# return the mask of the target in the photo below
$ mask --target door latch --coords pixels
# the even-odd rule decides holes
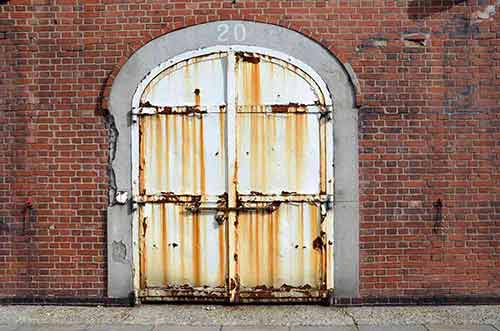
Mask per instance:
[[[269,213],[271,213],[278,209],[281,203],[282,202],[273,202],[260,206],[250,206],[228,207],[215,206],[213,207],[201,207],[199,203],[195,203],[190,205],[186,207],[186,210],[192,213],[197,213],[207,211],[216,211],[215,219],[219,225],[223,224],[227,217],[227,212],[232,212],[259,211],[263,211]]]

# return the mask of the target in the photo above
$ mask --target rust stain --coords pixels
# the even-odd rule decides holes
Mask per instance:
[[[226,138],[225,140],[226,134],[226,130],[225,126],[226,114],[225,112],[221,112],[224,110],[224,106],[221,106],[221,111],[218,115],[219,127],[219,149],[217,153],[221,160],[225,160]],[[222,178],[226,175],[224,167],[221,167],[221,172],[220,170],[219,174]]]
[[[168,278],[168,257],[169,249],[168,245],[167,226],[167,219],[165,209],[166,205],[162,204],[160,205],[160,209],[161,235],[161,252],[163,255],[162,268],[163,266],[163,285],[167,285],[169,281]]]
[[[244,55],[240,55],[239,58],[241,61],[243,89],[245,100],[245,105],[261,105],[261,88],[260,83],[261,79],[259,58],[249,57],[245,57]]]
[[[326,265],[327,267],[326,245],[324,241],[324,238],[326,234],[324,231],[320,231],[319,236],[316,237],[313,242],[313,248],[318,251],[321,255],[320,254],[321,266],[321,280],[320,287],[325,289],[326,285],[326,271],[327,273]]]
[[[255,105],[259,105],[260,103],[261,98],[260,83],[260,67],[258,63],[252,63],[251,68],[251,87],[249,87],[251,92],[250,97],[251,95],[251,104]]]
[[[182,161],[179,165],[179,149],[181,146],[179,143],[179,118],[183,116],[167,116],[167,120],[171,123],[167,126],[168,130],[166,135],[170,136],[170,130],[171,132],[171,137],[168,138],[168,154],[167,158],[172,158],[170,163],[165,164],[169,175],[175,173],[179,173],[183,174],[184,167]],[[172,181],[172,187],[167,187],[173,191],[175,183],[178,183],[179,179],[174,178],[173,177],[168,179]],[[174,197],[175,193],[171,191],[171,196]]]
[[[170,163],[171,163],[170,158],[171,151],[170,150],[170,124],[171,118],[170,116],[165,118],[165,139],[164,146],[165,146],[163,155],[165,159],[165,165],[164,165],[166,173],[165,179],[166,181],[166,188],[170,189],[170,175],[169,173],[172,166]]]
[[[297,235],[298,241],[296,252],[298,258],[297,265],[298,270],[296,270],[296,274],[297,274],[300,284],[304,284],[304,250],[305,252],[304,245],[304,224],[305,220],[304,215],[304,205],[300,204],[299,218],[298,223],[298,231]]]
[[[198,148],[197,147],[201,148],[201,146],[196,146],[197,137],[199,133],[198,126],[198,122],[196,118],[192,117],[189,120],[191,129],[189,133],[189,148],[190,154],[189,161],[191,168],[192,173],[191,174],[191,180],[193,187],[189,189],[195,192],[200,192],[201,176],[201,172],[200,174],[197,167],[199,163],[197,164]]]
[[[232,181],[234,185],[232,187],[235,192],[234,191],[234,195],[238,196],[237,195],[237,191],[236,193],[237,188],[238,178],[238,162],[236,159],[234,162],[234,173]]]
[[[248,55],[243,52],[237,52],[235,55],[244,62],[256,64],[260,62],[260,58],[251,54],[248,54]]]
[[[181,173],[182,179],[181,178],[182,184],[182,191],[185,191],[188,185],[187,181],[189,177],[192,177],[188,173],[189,167],[190,167],[188,155],[190,154],[190,147],[188,142],[189,136],[188,128],[190,127],[188,122],[190,119],[184,116],[180,116],[181,126],[181,143],[180,141],[182,151],[181,152],[181,165],[182,169]]]
[[[234,222],[234,230],[233,228],[234,234],[234,243],[233,241],[235,255],[237,256],[240,250],[239,244],[240,240],[239,225],[239,220],[237,215],[236,218]],[[240,268],[240,263],[236,260],[235,267],[235,273],[237,278],[238,276],[238,290],[239,288],[239,277],[241,266]]]
[[[205,164],[205,160],[204,127],[204,121],[202,116],[199,120],[200,121],[199,138],[199,155],[200,161],[199,159],[199,164],[200,170],[199,168],[200,175],[199,173],[200,183],[200,193],[203,193],[202,194],[206,192],[206,183]]]
[[[259,149],[258,147],[260,143],[259,131],[258,130],[257,121],[255,117],[256,114],[249,114],[250,118],[250,137],[257,140],[250,144],[250,160],[252,172],[257,169],[259,169],[259,159],[258,161],[259,153]],[[258,182],[257,178],[258,174],[250,173],[251,178],[251,187],[255,190],[259,190]]]
[[[286,105],[273,105],[272,104],[271,109],[273,113],[289,113],[287,112],[294,113],[302,113],[306,111],[307,110],[306,105],[295,103],[290,103]]]
[[[251,164],[251,185],[252,189],[260,192],[267,190],[267,185],[268,153],[267,149],[270,145],[266,144],[267,135],[266,132],[266,120],[263,114],[257,113],[249,114],[250,118],[250,132],[251,136],[254,141],[251,144],[250,158]]]
[[[226,115],[224,106],[221,106],[220,113],[218,114],[219,118],[218,117],[219,123],[219,135],[220,133],[219,140],[219,145],[221,149],[221,153],[224,150],[226,142],[225,141],[226,132],[225,131],[225,121]]]
[[[145,148],[144,125],[145,125],[143,120],[140,120],[139,123],[139,194],[143,195],[145,192],[144,174],[145,168],[145,157],[146,153]]]
[[[313,247],[315,250],[322,251],[324,246],[323,239],[322,240],[321,236],[317,236],[313,241]]]
[[[200,89],[196,88],[194,91],[195,97],[195,104],[196,106],[200,106],[201,104],[201,102]]]
[[[219,265],[218,276],[219,276],[218,280],[219,284],[223,284],[225,279],[225,255],[225,224],[223,225],[218,227],[218,251]]]
[[[163,157],[163,145],[162,132],[161,127],[164,120],[161,116],[155,116],[150,118],[150,132],[148,132],[148,136],[153,137],[154,140],[147,144],[152,147],[153,151],[152,151],[147,155],[154,160],[154,164],[148,165],[148,170],[154,173],[156,172],[160,178],[162,178],[164,169],[162,157]],[[149,183],[150,185],[153,183]]]
[[[316,233],[318,233],[320,229],[319,215],[319,208],[313,204],[309,204],[309,208],[311,227],[312,231],[310,233],[311,237],[309,239],[309,243],[314,243]],[[312,250],[308,247],[312,256],[311,261],[312,265],[312,269],[316,277],[316,281],[319,285],[321,281],[321,265],[320,261],[322,252],[312,248]]]
[[[253,236],[254,237],[250,240],[255,243],[255,251],[254,258],[255,274],[256,278],[254,282],[256,284],[260,284],[260,276],[261,270],[260,265],[262,262],[260,259],[260,245],[263,240],[260,236],[259,226],[263,217],[262,216],[261,212],[256,212],[255,215],[255,228],[251,229]]]
[[[184,257],[186,256],[186,250],[187,244],[184,243],[186,242],[181,242],[180,245],[180,258],[181,256],[180,263],[180,271],[181,279],[184,277],[186,269],[187,269],[185,264],[186,262]],[[178,221],[179,227],[179,231],[181,240],[185,240],[186,236],[185,229],[185,224],[184,219],[179,222]],[[176,206],[176,210],[177,209],[181,207]],[[179,214],[177,210],[175,211]],[[181,214],[182,216],[182,212],[181,210]],[[187,221],[187,216],[186,219]]]
[[[140,243],[140,267],[139,265],[140,273],[140,277],[141,289],[145,289],[147,284],[146,273],[146,237],[145,239],[146,234],[146,230],[144,226],[146,220],[143,215],[143,211],[140,207],[139,214],[139,220],[141,220],[140,229],[140,239],[139,237]]]
[[[255,268],[255,255],[254,257],[255,247],[254,248],[255,241],[254,236],[255,234],[252,230],[252,225],[254,216],[254,213],[242,213],[238,215],[240,216],[242,225],[240,226],[241,236],[243,240],[238,244],[242,245],[242,250],[241,248],[243,258],[241,262],[242,272],[242,278],[245,284],[247,282],[246,278],[248,277],[248,283],[253,284],[255,280],[255,272],[247,272],[254,268]]]
[[[278,275],[280,271],[279,268],[279,228],[280,222],[279,213],[278,212],[271,214],[271,234],[269,237],[272,243],[270,255],[271,277],[271,283],[274,287],[278,279]]]
[[[259,186],[261,191],[266,191],[270,189],[270,185],[267,183],[270,179],[268,175],[269,163],[269,158],[268,149],[273,143],[268,143],[267,138],[268,138],[267,131],[267,124],[266,126],[268,120],[265,115],[261,114],[257,114],[258,118],[258,122],[260,134],[259,149],[261,150],[259,151],[261,158],[261,162],[259,166],[260,174],[260,181]]]
[[[276,247],[277,243],[275,241],[275,218],[273,214],[270,215],[269,225],[266,238],[267,237],[269,244],[269,251],[267,257],[268,262],[267,260],[270,280],[269,278],[269,283],[272,287],[274,285],[275,273],[275,259],[274,259],[276,252]]]
[[[322,194],[326,193],[326,148],[325,144],[326,140],[326,126],[325,121],[321,121],[319,122],[320,128],[320,133],[319,131],[320,137],[320,145],[319,143],[320,155],[320,194]]]
[[[199,214],[197,213],[193,215],[192,231],[193,235],[192,243],[193,259],[193,281],[195,286],[201,285],[200,278],[201,278],[200,271],[201,264],[200,240],[200,227]]]
[[[294,118],[290,117],[291,116],[286,116],[284,120],[285,120],[285,148],[287,167],[287,173],[289,180],[288,185],[293,188],[297,187],[296,186],[296,175],[293,170],[293,165],[295,161],[296,155],[292,154],[293,152],[294,142],[296,138],[293,134],[295,131],[294,127],[295,123]]]
[[[295,149],[296,151],[294,163],[296,168],[295,171],[295,175],[298,181],[300,181],[302,177],[301,177],[305,170],[303,166],[306,155],[304,155],[304,146],[307,141],[307,116],[302,115],[292,115],[291,117],[295,118],[295,145],[296,143]],[[296,183],[296,187],[300,187],[300,184]]]

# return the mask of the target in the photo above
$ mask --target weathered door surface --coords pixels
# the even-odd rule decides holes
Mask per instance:
[[[138,119],[139,137],[138,179],[135,200],[138,204],[139,258],[140,279],[139,297],[150,300],[200,300],[246,302],[287,301],[320,301],[333,289],[333,215],[331,209],[333,185],[331,101],[310,75],[297,66],[274,57],[231,48],[181,61],[162,71],[148,83],[134,112]]]

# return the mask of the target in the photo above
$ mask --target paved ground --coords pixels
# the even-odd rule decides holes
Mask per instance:
[[[289,331],[394,331],[399,330],[420,331],[500,331],[500,306],[458,306],[384,307],[361,307],[343,308],[333,307],[292,305],[284,306],[250,306],[182,305],[143,305],[133,308],[26,306],[0,306],[0,331],[122,331],[241,331],[266,330]]]

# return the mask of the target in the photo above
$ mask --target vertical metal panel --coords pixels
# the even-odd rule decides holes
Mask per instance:
[[[172,192],[176,194],[194,194],[219,195],[225,192],[225,140],[224,136],[225,124],[225,112],[188,115],[161,115],[145,116],[141,118],[141,132],[144,149],[141,153],[144,160],[143,171],[143,194],[155,194],[163,192]]]
[[[144,286],[149,287],[180,287],[184,286],[195,287],[205,286],[214,287],[223,287],[225,283],[225,235],[225,227],[218,224],[215,219],[213,213],[191,213],[187,212],[184,204],[163,203],[159,204],[145,204],[143,212],[143,225],[145,246],[142,253],[144,266]]]
[[[268,194],[278,194],[282,192],[295,192],[303,194],[319,194],[320,169],[319,126],[318,115],[313,113],[286,113],[282,114],[270,113],[251,113],[257,107],[238,107],[241,112],[247,112],[238,114],[238,175],[238,193],[243,194],[248,194],[253,191]]]
[[[261,211],[240,213],[239,219],[240,223],[239,247],[240,251],[239,257],[241,285],[243,289],[250,287],[265,287],[279,289],[283,286],[317,288],[321,286],[321,250],[315,249],[314,242],[320,234],[320,218],[318,205],[305,203],[289,203],[282,206],[272,213]]]
[[[202,104],[206,106],[217,105],[222,105],[225,103],[226,57],[227,53],[216,53],[205,56],[193,58],[179,63],[158,74],[147,86],[141,98],[141,104],[150,104],[156,106],[193,106]],[[196,89],[200,93],[194,93]]]
[[[237,137],[238,193],[240,197],[258,196],[263,205],[277,203],[276,210],[244,211],[239,213],[237,230],[239,297],[247,299],[284,298],[322,296],[326,287],[326,265],[327,259],[325,245],[324,218],[321,203],[305,202],[320,198],[320,194],[326,193],[321,183],[325,181],[325,143],[324,126],[320,129],[320,123],[324,120],[324,99],[318,86],[298,68],[278,60],[253,54],[239,53],[236,70],[237,84]],[[296,199],[286,200],[291,194]]]
[[[208,56],[183,61],[156,76],[146,88],[141,98],[141,107],[135,111],[140,118],[139,132],[140,146],[139,192],[142,203],[139,224],[141,236],[141,285],[144,295],[186,295],[198,287],[200,295],[207,289],[225,288],[226,276],[226,229],[216,221],[215,211],[199,213],[187,210],[193,202],[209,206],[217,205],[216,198],[226,192],[225,90],[225,54],[213,54]]]
[[[252,105],[272,105],[303,104],[307,105],[324,104],[324,98],[317,84],[306,74],[300,69],[284,61],[270,57],[252,53],[238,53],[236,72],[237,78],[237,104],[241,106]]]

